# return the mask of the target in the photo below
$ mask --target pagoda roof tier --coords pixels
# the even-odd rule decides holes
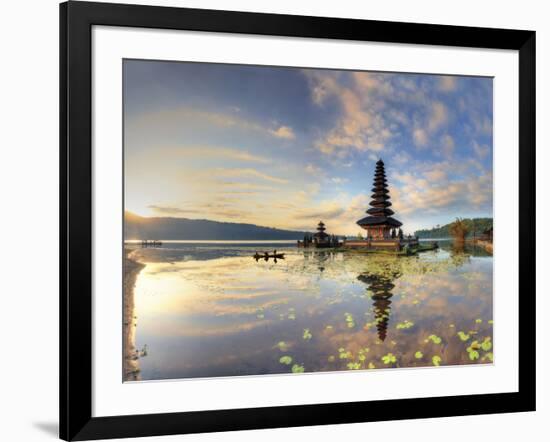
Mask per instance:
[[[389,198],[377,197],[378,198],[373,198],[370,202],[370,206],[375,207],[388,207],[392,205],[392,204],[389,200]]]
[[[387,185],[383,187],[385,188],[378,188],[374,187],[370,190],[374,193],[389,193],[389,190],[387,189]]]
[[[370,197],[372,201],[370,202],[378,202],[389,201],[390,198],[389,195],[378,195],[375,193],[373,193]]]
[[[394,214],[394,211],[390,209],[386,208],[376,208],[372,207],[374,208],[369,208],[366,212],[367,214],[375,216],[390,216]]]
[[[356,222],[360,226],[379,226],[388,225],[392,227],[401,227],[402,223],[395,219],[390,216],[367,216]]]
[[[323,231],[317,231],[313,236],[313,237],[318,238],[327,238],[329,235]]]

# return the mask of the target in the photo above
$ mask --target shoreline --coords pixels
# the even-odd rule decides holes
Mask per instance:
[[[124,257],[123,316],[123,382],[140,380],[139,353],[135,346],[135,334],[137,323],[137,317],[135,316],[134,299],[134,290],[137,277],[139,272],[146,266],[130,258],[132,250],[124,248]]]

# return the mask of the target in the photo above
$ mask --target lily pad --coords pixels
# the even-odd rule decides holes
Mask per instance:
[[[309,329],[304,329],[303,334],[303,339],[306,340],[310,340],[312,337],[312,335]]]
[[[428,335],[428,340],[430,340],[435,344],[439,344],[443,341],[442,340],[439,336],[433,334],[429,336]]]
[[[464,331],[459,331],[457,334],[460,339],[464,342],[470,339],[470,335],[463,332]]]
[[[423,353],[421,351],[417,351],[414,356],[415,356],[416,359],[421,359],[423,357]]]
[[[487,351],[491,350],[492,346],[491,338],[487,336],[481,344],[482,351],[483,350],[487,352]]]
[[[305,370],[303,365],[295,364],[291,367],[292,373],[303,373],[304,371]]]
[[[432,362],[434,366],[440,366],[440,364],[442,360],[440,356],[436,355],[432,357]]]
[[[381,357],[381,359],[384,364],[389,365],[387,364],[392,364],[396,362],[396,357],[393,353],[389,353]]]
[[[292,362],[292,358],[291,356],[285,355],[280,358],[279,361],[281,364],[290,365]]]

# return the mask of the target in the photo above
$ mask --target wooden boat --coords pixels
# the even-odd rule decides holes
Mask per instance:
[[[256,252],[253,256],[253,258],[257,260],[261,259],[265,259],[266,260],[271,258],[274,259],[284,259],[284,253],[275,253],[277,252],[272,253],[264,252],[265,253],[260,253]]]

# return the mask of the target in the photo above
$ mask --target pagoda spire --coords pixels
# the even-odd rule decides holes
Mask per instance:
[[[383,216],[388,217],[394,214],[393,210],[389,209],[391,205],[387,181],[386,177],[384,163],[380,158],[376,164],[374,179],[370,204],[371,207],[365,212],[374,216]]]
[[[379,238],[389,238],[391,229],[400,227],[402,223],[392,217],[394,211],[390,208],[392,205],[390,198],[386,176],[384,162],[380,159],[376,162],[371,199],[369,205],[370,207],[366,210],[367,216],[357,221],[357,224],[367,231],[370,237]]]

